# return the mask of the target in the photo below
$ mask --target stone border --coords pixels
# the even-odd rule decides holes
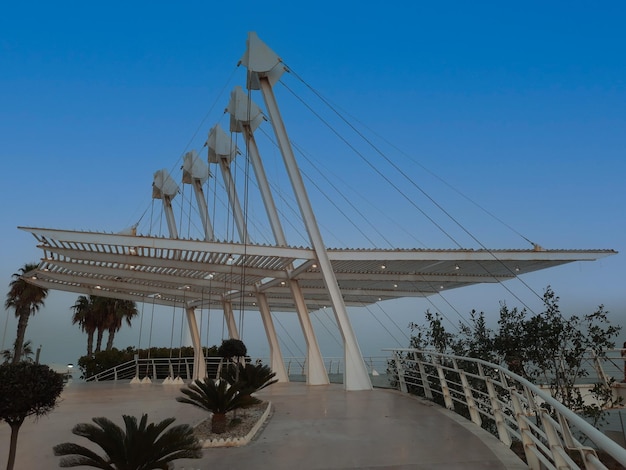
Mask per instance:
[[[237,447],[247,445],[255,436],[260,429],[265,423],[269,416],[272,408],[272,403],[269,401],[266,409],[256,423],[248,433],[244,437],[230,438],[208,439],[200,441],[202,445],[202,448],[229,447]]]

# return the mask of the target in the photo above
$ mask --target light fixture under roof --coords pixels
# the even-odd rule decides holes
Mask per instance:
[[[386,270],[386,265],[384,264],[383,264],[379,267],[384,270],[385,268]]]
[[[457,263],[455,266],[455,270],[459,270],[460,268],[460,267]]]

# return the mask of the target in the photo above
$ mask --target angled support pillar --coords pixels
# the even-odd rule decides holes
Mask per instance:
[[[248,88],[261,90],[280,150],[312,245],[315,251],[326,288],[329,294],[335,316],[344,344],[344,357],[345,361],[344,386],[346,390],[372,390],[372,385],[361,352],[355,337],[337,281],[299,170],[273,91],[272,85],[278,80],[284,71],[284,67],[276,54],[257,38],[256,33],[249,33],[247,49],[241,61],[248,69]]]
[[[191,307],[187,307],[186,312],[194,353],[194,360],[192,376],[193,380],[201,380],[207,377],[206,364],[201,344],[200,335],[195,314],[195,309]]]
[[[243,133],[257,182],[276,243],[280,246],[287,246],[286,239],[256,143],[253,132],[263,120],[260,108],[251,102],[240,87],[236,87],[232,93],[228,109],[231,114],[231,131]],[[322,385],[329,384],[329,380],[311,321],[304,297],[297,280],[288,281],[307,347],[306,373],[307,385]],[[291,265],[286,269],[291,270]]]
[[[330,383],[327,372],[325,368],[319,346],[304,299],[304,297],[298,282],[290,279],[289,284],[295,302],[299,320],[305,339],[307,350],[306,372],[307,384],[312,385],[326,385]]]
[[[240,339],[235,320],[233,311],[232,304],[229,300],[223,300],[222,302],[224,314],[230,338],[235,339]]]
[[[207,165],[202,161],[195,150],[185,153],[183,161],[183,183],[192,185],[196,198],[199,213],[203,226],[206,241],[210,241],[214,239],[214,234],[212,225],[208,213],[208,208],[203,189],[204,184],[210,176]]]
[[[276,373],[276,377],[279,382],[289,382],[289,378],[285,366],[283,357],[280,348],[276,332],[266,296],[263,292],[257,292],[257,299],[270,350],[270,366],[272,371]]]

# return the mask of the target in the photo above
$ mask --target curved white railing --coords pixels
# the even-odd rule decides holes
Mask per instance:
[[[603,469],[608,468],[598,459],[598,451],[603,451],[622,465],[626,465],[626,450],[551,396],[530,382],[500,366],[482,360],[413,349],[392,349],[393,359],[391,366],[395,371],[395,384],[402,392],[420,395],[428,399],[440,401],[448,408],[464,415],[477,425],[489,430],[509,447],[515,440],[521,443],[529,467],[533,469],[581,468],[572,458],[573,453],[579,453],[584,468]],[[594,446],[583,444],[589,440]]]

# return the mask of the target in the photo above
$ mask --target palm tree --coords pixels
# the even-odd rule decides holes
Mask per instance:
[[[33,352],[31,342],[32,341],[28,340],[23,343],[22,352],[22,361],[33,362],[32,356]],[[13,358],[14,350],[6,349],[0,352],[5,363],[12,362]]]
[[[90,295],[89,297],[83,296],[79,296],[73,306],[71,307],[74,312],[72,319],[72,324],[78,324],[82,331],[87,333],[87,355],[90,356],[93,354],[93,345],[94,335],[98,327],[99,321],[97,313],[98,313],[94,305],[95,297]]]
[[[112,350],[115,333],[121,329],[122,323],[125,319],[127,325],[130,327],[132,324],[131,319],[139,314],[134,301],[114,299],[108,299],[107,306],[107,315],[105,321],[108,331],[108,339],[106,349],[107,351]]]
[[[60,461],[60,467],[73,467],[84,466],[112,470],[135,470],[168,469],[174,460],[184,458],[202,458],[201,446],[193,432],[193,428],[186,424],[178,425],[166,430],[168,426],[174,422],[176,418],[168,418],[157,424],[147,424],[148,415],[144,413],[138,426],[136,417],[123,415],[125,430],[104,417],[96,417],[91,420],[96,424],[83,423],[76,425],[72,430],[73,434],[86,438],[103,449],[106,455],[101,456],[90,449],[74,443],[64,443],[54,446],[53,451],[56,456],[64,456]]]
[[[277,382],[276,375],[269,366],[261,364],[254,365],[237,363],[238,364],[231,364],[222,371],[222,377],[231,384],[239,382],[242,384],[242,393],[249,396],[253,393]],[[259,402],[256,398],[251,398],[252,401]]]
[[[215,381],[207,377],[203,380],[196,380],[187,387],[180,390],[186,396],[175,398],[178,402],[190,404],[212,413],[211,421],[212,431],[217,434],[225,433],[226,428],[226,413],[233,410],[251,405],[255,403],[248,394],[242,393],[243,383],[238,382],[231,385],[225,380],[219,380]]]
[[[18,319],[17,332],[16,339],[14,345],[13,363],[18,363],[21,359],[24,340],[26,330],[30,316],[35,314],[43,305],[49,290],[29,283],[25,280],[24,275],[38,267],[37,263],[27,263],[12,275],[12,280],[9,285],[9,291],[6,296],[5,309],[13,308]]]

